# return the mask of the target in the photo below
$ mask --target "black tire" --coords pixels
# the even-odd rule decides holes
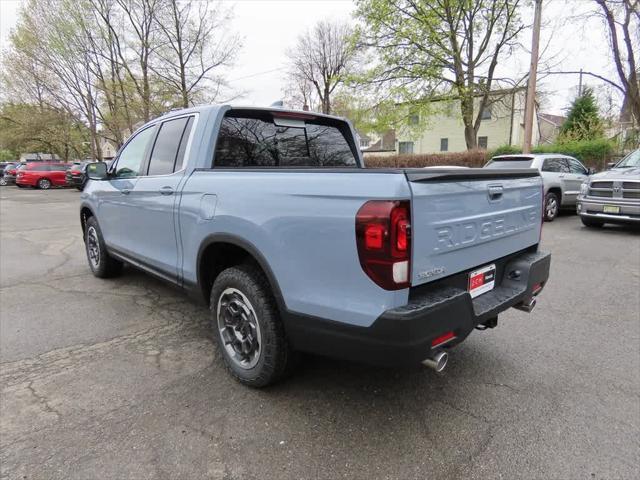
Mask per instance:
[[[120,274],[122,270],[123,264],[109,255],[107,251],[99,225],[95,218],[92,216],[86,220],[84,239],[88,262],[93,275],[99,278],[108,278],[116,276]]]
[[[243,264],[225,270],[218,275],[211,289],[210,302],[213,329],[218,343],[220,353],[229,372],[242,384],[257,388],[264,387],[279,381],[291,372],[294,364],[294,354],[287,340],[276,303],[265,275],[257,266],[250,264]],[[242,330],[231,326],[227,321],[231,312],[232,317],[237,317],[229,307],[236,299],[243,307],[248,307],[250,315],[243,315],[240,321],[251,328],[251,336],[245,336],[242,341],[251,343],[253,350],[251,359],[246,358],[243,365],[236,348],[240,349],[238,335],[243,336]],[[230,330],[235,337],[225,345],[221,325],[226,325],[225,330]],[[253,319],[257,327],[253,328],[247,323],[247,319]],[[230,294],[237,297],[232,301],[225,303]],[[252,342],[246,339],[258,337],[260,342]],[[249,331],[244,329],[245,334]],[[220,322],[218,312],[220,311]]]
[[[604,222],[592,219],[587,217],[581,216],[581,220],[584,226],[591,228],[602,228],[604,224]]]
[[[79,191],[83,191],[83,186],[76,186],[76,189]]]
[[[557,216],[559,212],[560,206],[560,202],[558,196],[552,192],[548,192],[545,198],[544,220],[548,222],[552,222]]]
[[[42,178],[38,180],[37,184],[37,188],[40,189],[46,190],[51,188],[51,182],[49,179],[45,178]]]
[[[6,177],[5,179],[3,175],[1,178],[0,176],[0,186],[6,186],[8,183],[6,179]]]

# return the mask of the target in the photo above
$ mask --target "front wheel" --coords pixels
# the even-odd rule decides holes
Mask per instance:
[[[555,193],[549,192],[545,197],[544,220],[550,222],[554,220],[557,216],[559,211],[559,201],[558,197]]]
[[[121,262],[111,257],[107,251],[99,225],[94,217],[89,217],[86,222],[85,231],[85,246],[89,265],[94,276],[101,278],[108,278],[118,275],[121,271],[123,266]]]
[[[46,178],[41,178],[43,179],[38,180],[37,185],[38,188],[43,190],[50,189],[51,187],[51,182],[50,180]]]
[[[254,387],[264,387],[278,381],[289,372],[293,363],[293,353],[288,343],[275,301],[268,282],[262,271],[256,265],[244,264],[226,269],[218,275],[211,290],[210,303],[213,324],[220,351],[226,366],[230,372],[240,383]]]

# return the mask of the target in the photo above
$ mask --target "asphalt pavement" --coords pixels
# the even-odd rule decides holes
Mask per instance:
[[[544,226],[543,248],[553,253],[551,277],[532,314],[512,310],[501,315],[498,328],[474,333],[453,352],[444,376],[426,369],[386,370],[318,357],[306,357],[292,379],[267,390],[254,390],[239,385],[227,375],[216,350],[206,308],[190,301],[183,293],[129,267],[119,279],[99,280],[92,276],[87,265],[78,214],[79,193],[74,190],[41,191],[0,188],[0,479],[339,479],[638,479],[640,474],[640,233],[615,226],[593,231],[583,227],[576,215],[564,215]]]

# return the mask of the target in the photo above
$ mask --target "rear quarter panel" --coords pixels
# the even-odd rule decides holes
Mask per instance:
[[[369,326],[384,310],[408,303],[408,290],[386,291],[372,282],[360,267],[355,238],[355,218],[357,210],[369,199],[410,199],[410,193],[405,177],[401,173],[353,172],[315,172],[253,171],[211,169],[194,171],[186,183],[181,197],[179,223],[184,254],[183,275],[185,282],[195,283],[197,279],[197,259],[200,246],[208,236],[218,234],[234,235],[253,245],[265,258],[277,281],[287,310],[360,326]],[[204,191],[210,196],[203,199]]]

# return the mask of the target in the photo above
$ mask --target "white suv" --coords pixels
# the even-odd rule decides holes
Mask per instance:
[[[543,179],[545,198],[545,208],[544,213],[546,221],[553,221],[561,208],[575,209],[578,196],[583,182],[587,181],[589,176],[593,171],[587,168],[578,160],[572,157],[560,154],[517,154],[513,155],[504,155],[493,157],[483,168],[496,168],[500,169],[511,168],[534,168],[539,170]]]

